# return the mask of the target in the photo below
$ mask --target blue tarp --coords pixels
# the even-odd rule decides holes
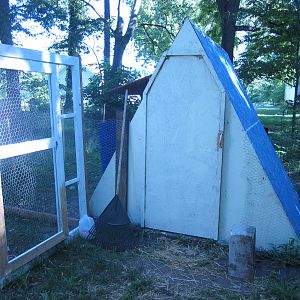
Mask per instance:
[[[191,22],[196,34],[213,66],[214,69],[228,96],[241,122],[241,123],[249,138],[260,161],[262,166],[270,180],[271,183],[298,237],[300,240],[300,204],[298,195],[283,166],[275,151],[271,142],[265,131],[247,94],[226,52],[210,39],[204,35],[202,31]]]
[[[99,131],[100,151],[100,155],[102,171],[102,175],[104,173],[113,155],[116,150],[116,120],[107,120],[103,121],[99,121]]]

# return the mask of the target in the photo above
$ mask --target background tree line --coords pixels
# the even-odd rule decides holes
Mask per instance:
[[[204,0],[166,1],[152,0],[145,1],[135,0],[118,0],[116,17],[111,14],[112,0],[68,0],[64,1],[48,0],[0,0],[0,42],[13,45],[19,32],[23,32],[29,35],[38,34],[26,26],[26,21],[30,20],[39,24],[44,30],[43,34],[52,35],[54,29],[63,33],[63,38],[53,43],[52,48],[57,51],[79,56],[85,53],[93,53],[95,58],[96,74],[85,91],[85,96],[88,101],[90,111],[97,111],[106,102],[112,100],[104,93],[111,88],[135,78],[140,74],[133,68],[125,68],[123,64],[124,52],[132,42],[139,58],[144,60],[146,64],[152,61],[157,61],[163,51],[167,50],[174,38],[183,20],[187,16],[226,50],[229,56],[234,62],[243,81],[247,86],[257,79],[270,80],[277,82],[288,83],[298,89],[299,75],[300,11],[299,0]],[[66,92],[65,111],[70,106],[71,92],[70,72],[66,72]],[[296,122],[297,102],[294,100],[292,129],[294,130]],[[91,35],[95,38],[97,47],[90,47],[86,41]],[[233,55],[240,49],[243,44],[243,52],[238,55]],[[124,9],[126,3],[129,10]],[[295,92],[295,100],[299,97]]]

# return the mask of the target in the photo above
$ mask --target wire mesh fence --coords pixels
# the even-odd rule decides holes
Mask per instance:
[[[115,119],[104,120],[100,120],[97,118],[86,115],[85,118],[85,123],[86,151],[86,164],[88,183],[88,199],[90,199],[97,185],[105,171],[113,156],[116,150],[116,142],[117,132],[120,131],[120,122]]]
[[[9,259],[12,259],[47,239],[58,232],[56,212],[55,179],[54,180],[53,157],[52,150],[47,150],[40,153],[33,153],[22,156],[23,160],[18,157],[11,158],[4,160],[1,166],[4,208]]]
[[[57,232],[55,183],[53,157],[53,153],[51,149],[0,160],[0,167],[5,218],[9,259],[13,258],[43,241]],[[51,137],[51,120],[50,97],[48,89],[48,74],[0,69],[0,146],[41,139]]]
[[[114,157],[116,169],[115,172],[117,172],[119,150],[121,138],[121,134],[124,100],[124,96],[120,95],[117,102],[109,102],[105,104],[105,111],[102,111],[101,114],[96,114],[86,110],[84,117],[85,142],[86,146],[86,170],[88,182],[87,188],[88,198],[90,200],[100,180]],[[126,128],[125,132],[128,130],[129,122],[136,110],[141,100],[141,96],[131,95],[128,99],[127,107]],[[121,178],[121,193],[126,199],[126,190],[127,178]],[[122,165],[126,169],[127,160],[126,153],[122,159]],[[124,148],[128,147],[128,135],[125,133],[125,141]],[[96,200],[101,202],[101,199]]]

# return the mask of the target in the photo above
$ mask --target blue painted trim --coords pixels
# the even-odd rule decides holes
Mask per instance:
[[[228,96],[240,120],[242,125],[248,136],[259,159],[284,209],[299,239],[300,239],[300,202],[297,193],[280,160],[277,155],[269,138],[266,133],[246,92],[226,52],[210,39],[203,34],[202,31],[191,22],[196,34],[213,66],[214,69]]]

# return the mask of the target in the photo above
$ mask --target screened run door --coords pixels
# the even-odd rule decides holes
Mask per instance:
[[[62,56],[49,53],[23,49],[5,45],[0,45],[0,239],[0,280],[19,267],[25,264],[65,239],[69,233],[68,215],[66,199],[66,186],[74,183],[78,184],[79,196],[83,204],[80,209],[81,214],[86,213],[84,178],[84,169],[80,161],[83,157],[79,80],[79,62],[77,58]],[[74,166],[77,170],[75,178],[65,181],[65,166],[66,148],[63,143],[63,121],[66,119],[74,120],[76,140],[76,162]],[[73,84],[72,92],[73,96],[72,111],[66,115],[62,113],[62,99],[59,89],[59,68],[63,66],[67,66],[71,69]]]
[[[222,156],[222,137],[224,118],[224,98],[202,58],[194,56],[187,56],[183,57],[173,56],[166,60],[147,96],[147,127],[146,150],[146,181],[145,214],[145,227],[202,237],[218,239],[218,232],[221,176]]]

